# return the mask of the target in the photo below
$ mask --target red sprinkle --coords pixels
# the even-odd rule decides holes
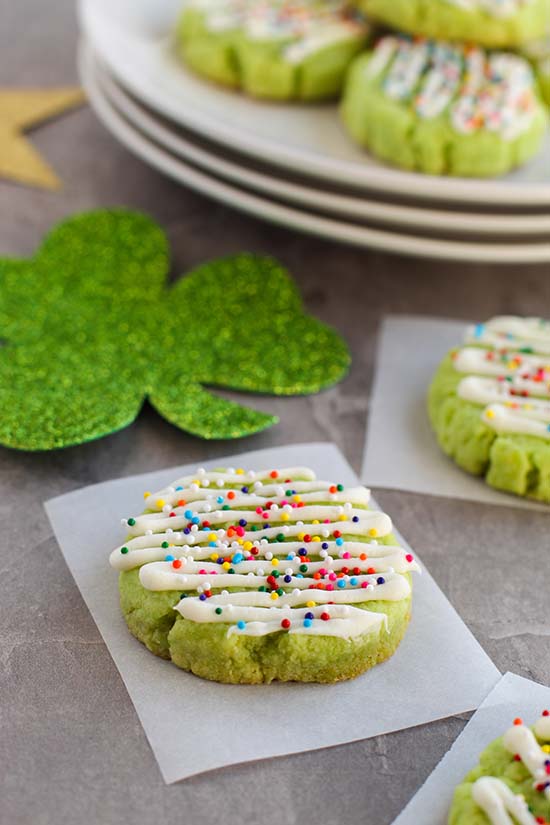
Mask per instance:
[[[328,613],[324,612],[320,615],[321,620],[326,621],[327,621],[330,619],[330,615]]]
[[[172,563],[173,568],[178,569],[182,566],[182,563],[180,559],[175,559]]]
[[[284,629],[288,629],[289,628],[291,624],[290,620],[285,618],[281,621],[281,625]]]

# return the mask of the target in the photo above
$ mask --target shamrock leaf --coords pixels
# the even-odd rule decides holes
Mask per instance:
[[[167,420],[189,432],[205,438],[235,438],[256,432],[274,423],[276,418],[213,395],[206,387],[216,386],[246,391],[286,395],[316,392],[340,379],[350,365],[346,344],[331,328],[304,314],[293,280],[274,260],[245,254],[205,264],[169,287],[166,283],[169,261],[166,238],[158,226],[143,215],[123,210],[102,210],[76,216],[57,226],[31,260],[0,259],[0,383],[0,443],[23,449],[48,449],[80,443],[111,433],[133,422],[146,398]]]

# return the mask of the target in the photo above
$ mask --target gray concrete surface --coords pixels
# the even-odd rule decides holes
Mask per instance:
[[[385,312],[419,312],[470,319],[508,311],[550,314],[550,267],[503,268],[418,261],[355,250],[298,235],[249,219],[174,185],[132,157],[108,135],[88,108],[83,108],[36,130],[32,139],[60,173],[66,184],[61,194],[45,193],[0,181],[0,249],[2,254],[29,255],[53,220],[79,209],[123,203],[149,211],[167,228],[172,243],[175,273],[209,257],[244,249],[274,253],[293,270],[309,310],[338,327],[347,336],[355,358],[350,376],[338,387],[315,397],[279,400],[256,398],[252,403],[280,414],[280,426],[240,443],[204,443],[177,431],[147,409],[133,427],[101,441],[49,455],[27,455],[0,449],[0,825],[53,825],[85,822],[91,825],[171,825],[175,823],[293,825],[385,825],[391,821],[445,753],[467,720],[461,717],[346,746],[222,770],[167,787],[163,783],[125,689],[55,544],[41,504],[44,499],[94,481],[263,446],[318,439],[335,440],[357,471],[361,460],[378,322]],[[550,574],[548,515],[387,491],[375,491],[383,507],[389,511],[497,666],[549,684],[550,678],[546,587]],[[75,53],[77,30],[71,0],[0,0],[0,83],[8,85],[56,85],[76,82]]]

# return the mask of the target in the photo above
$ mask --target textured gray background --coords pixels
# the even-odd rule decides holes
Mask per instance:
[[[502,268],[418,261],[359,251],[305,237],[246,218],[179,187],[155,173],[118,146],[86,107],[36,130],[32,139],[63,177],[66,186],[60,194],[49,194],[0,182],[0,249],[3,254],[30,254],[51,222],[78,209],[122,203],[150,211],[167,229],[172,243],[175,273],[214,255],[245,249],[273,253],[294,271],[309,310],[338,327],[347,336],[355,359],[350,375],[340,386],[315,397],[280,400],[256,398],[254,405],[280,414],[280,426],[240,443],[203,443],[177,431],[147,409],[133,427],[99,442],[50,455],[26,455],[0,449],[1,592],[0,597],[0,825],[78,823],[157,825],[179,822],[224,823],[385,825],[391,821],[444,754],[467,719],[457,718],[357,744],[223,770],[165,787],[123,684],[64,564],[41,506],[43,499],[95,481],[264,446],[325,438],[336,442],[357,471],[360,466],[377,327],[384,312],[417,312],[471,319],[508,311],[550,314],[549,266]],[[377,495],[499,668],[550,683],[546,587],[550,574],[548,515],[378,490]],[[76,25],[72,0],[0,0],[0,83],[8,85],[58,85],[78,82],[75,67]],[[303,712],[316,725],[315,708]]]

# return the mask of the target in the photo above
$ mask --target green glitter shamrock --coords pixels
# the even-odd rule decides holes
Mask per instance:
[[[337,381],[346,373],[350,360],[346,345],[335,331],[304,314],[296,287],[288,274],[272,259],[243,254],[204,264],[171,286],[166,286],[169,258],[166,236],[156,224],[143,215],[125,210],[98,210],[73,217],[58,225],[46,238],[35,256],[28,260],[0,259],[0,398],[0,443],[24,450],[45,450],[86,442],[125,427],[135,419],[146,398],[169,422],[202,438],[236,438],[262,430],[278,419],[213,395],[204,387],[213,386],[280,395],[313,393]]]

